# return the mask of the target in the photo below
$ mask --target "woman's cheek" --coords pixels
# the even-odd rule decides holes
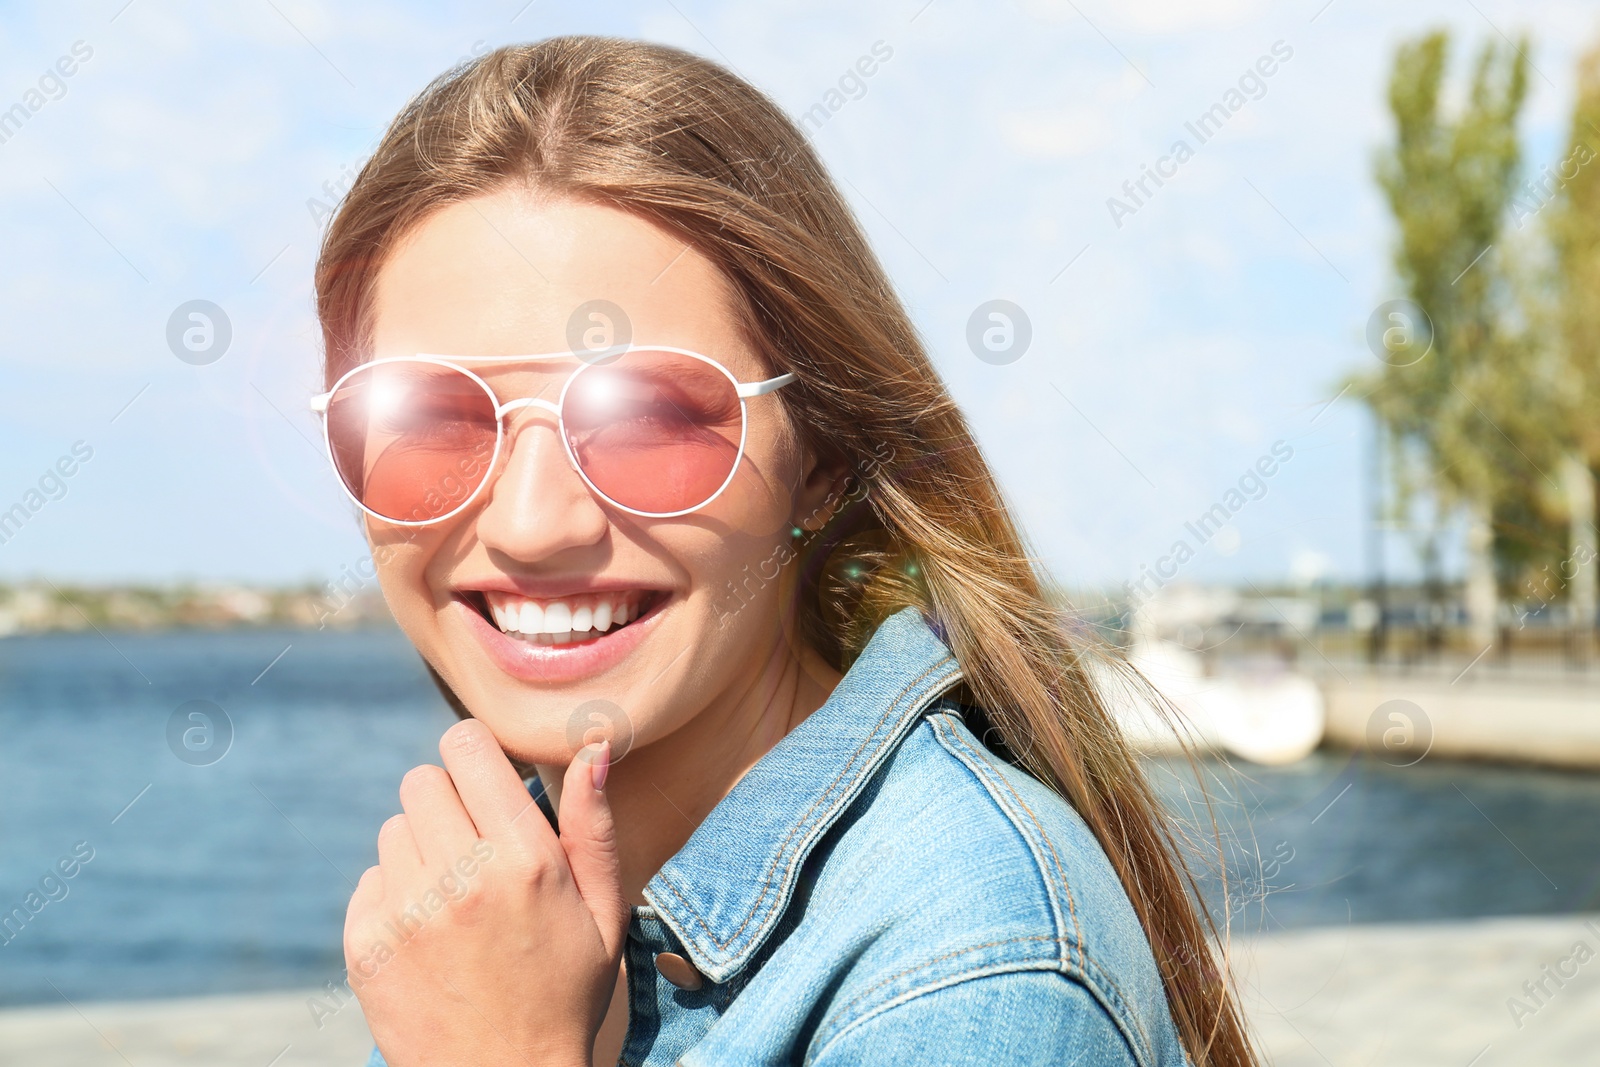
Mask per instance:
[[[706,511],[724,525],[729,536],[766,540],[779,533],[786,533],[791,523],[795,487],[801,478],[799,446],[792,433],[781,421],[770,418],[752,418],[748,431],[745,451],[729,485]]]
[[[427,572],[430,554],[414,533],[409,535],[381,537],[373,542],[373,557],[377,564],[378,584],[399,627],[425,655],[434,650],[437,612],[447,605],[435,602],[436,594]]]
[[[730,538],[753,537],[767,537],[788,526],[789,498],[778,481],[748,458],[736,469],[732,482],[707,511],[715,515],[725,527]]]

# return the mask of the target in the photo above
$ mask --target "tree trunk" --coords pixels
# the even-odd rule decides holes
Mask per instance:
[[[1472,501],[1468,507],[1468,525],[1466,535],[1466,557],[1465,605],[1468,621],[1468,635],[1474,649],[1481,649],[1495,642],[1498,605],[1498,598],[1493,553],[1493,535],[1489,502],[1480,499]]]
[[[1561,565],[1561,578],[1568,583],[1569,620],[1577,630],[1582,647],[1587,651],[1588,635],[1595,625],[1600,568],[1597,557],[1596,514],[1596,494],[1593,473],[1581,456],[1567,455],[1562,462],[1562,477],[1570,512],[1570,542],[1568,558]]]

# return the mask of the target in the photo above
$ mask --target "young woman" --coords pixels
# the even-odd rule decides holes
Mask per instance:
[[[855,221],[801,133],[766,97],[722,68],[674,49],[606,38],[564,38],[493,52],[435,82],[393,123],[327,233],[316,279],[329,391],[318,398],[335,467],[362,512],[387,601],[463,721],[443,734],[440,766],[414,768],[350,904],[345,937],[349,974],[378,1045],[372,1064],[1064,1064],[1248,1064],[1254,1059],[1159,809],[1088,678],[1087,651],[1049,602],[989,471]]]

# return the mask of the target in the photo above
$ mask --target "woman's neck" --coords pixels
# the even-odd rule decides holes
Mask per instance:
[[[630,904],[644,904],[643,888],[656,871],[681,848],[708,813],[772,747],[825,702],[842,676],[809,647],[794,647],[780,631],[766,656],[711,704],[671,734],[625,753],[612,767],[606,787],[614,817],[623,891]],[[558,810],[563,767],[539,767],[540,777]]]

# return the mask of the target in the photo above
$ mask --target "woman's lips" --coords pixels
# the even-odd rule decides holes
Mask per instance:
[[[671,598],[670,593],[655,593],[646,611],[628,624],[597,637],[563,644],[538,644],[502,632],[460,593],[454,596],[449,610],[456,612],[496,665],[507,674],[522,681],[546,685],[570,684],[594,677],[617,665],[647,637]]]

